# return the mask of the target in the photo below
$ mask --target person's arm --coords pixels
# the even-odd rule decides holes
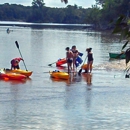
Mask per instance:
[[[76,58],[79,54],[78,50],[77,49],[76,52]]]
[[[68,52],[66,52],[66,60],[68,57]]]

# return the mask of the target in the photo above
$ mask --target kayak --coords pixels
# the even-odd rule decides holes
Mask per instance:
[[[83,64],[81,67],[81,69],[86,70],[87,70],[87,64]]]
[[[0,71],[0,79],[13,80],[22,80],[26,79],[26,76],[21,74],[11,73],[6,73],[2,68]]]
[[[56,63],[57,68],[58,66],[62,66],[62,65],[67,63],[67,62],[66,58],[61,58],[63,59],[59,59]],[[76,63],[75,64],[77,68],[83,61],[81,57],[79,55],[76,59]]]
[[[68,80],[69,78],[69,74],[65,72],[57,71],[51,71],[53,72],[49,72],[51,77],[53,78],[60,79]]]
[[[118,59],[125,59],[125,54],[123,53],[109,53],[109,57],[111,58]]]
[[[28,77],[32,75],[32,71],[29,71],[18,69],[13,70],[9,69],[5,69],[6,73],[15,73],[24,75]]]
[[[60,59],[56,62],[56,66],[60,66],[66,63],[67,63],[67,62],[66,58],[62,58],[64,59]]]

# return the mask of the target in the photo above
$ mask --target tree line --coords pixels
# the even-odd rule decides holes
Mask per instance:
[[[64,8],[56,8],[46,7],[44,1],[45,0],[33,0],[32,2],[32,6],[26,6],[14,4],[5,3],[5,4],[0,5],[0,20],[3,21],[18,21],[31,22],[50,23],[60,23],[79,24],[93,24],[97,27],[104,28],[111,26],[109,27],[113,26],[109,24],[111,20],[112,20],[116,19],[119,15],[124,14],[122,15],[127,15],[129,16],[130,7],[130,3],[129,0],[95,0],[96,2],[97,3],[90,8],[82,8],[81,6],[75,5],[68,5]]]
[[[52,8],[44,6],[40,7],[35,5],[30,6],[26,6],[14,4],[4,3],[6,4],[0,5],[0,21],[17,21],[32,22],[49,23],[65,23],[78,24],[82,24],[87,22],[85,20],[88,9],[86,9],[79,7],[76,5],[73,6],[69,5],[65,8]]]

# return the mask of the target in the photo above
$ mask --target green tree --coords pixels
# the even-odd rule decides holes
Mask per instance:
[[[125,48],[130,41],[130,18],[127,16],[122,15],[122,16],[119,17],[114,23],[115,23],[115,27],[112,33],[115,34],[120,34],[120,42],[122,40],[126,40],[125,44],[123,45],[122,50]],[[126,55],[126,66],[127,64],[130,60],[130,49],[129,51],[130,48],[127,48],[129,49],[125,52],[127,52]]]
[[[45,5],[44,0],[33,0],[32,5],[32,6],[37,8],[41,8]]]
[[[32,5],[32,16],[33,17],[29,18],[35,22],[43,22],[44,18],[43,13],[44,4],[45,6],[44,0],[33,0]]]
[[[63,2],[67,4],[68,2],[68,0],[61,0],[61,2]]]
[[[93,4],[92,8],[89,8],[86,14],[86,19],[85,17],[86,23],[94,24],[96,28],[97,27],[100,27],[101,25],[101,17],[100,8],[98,6],[94,5]]]

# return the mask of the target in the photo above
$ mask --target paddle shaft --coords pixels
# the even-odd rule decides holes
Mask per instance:
[[[83,65],[84,65],[86,61],[87,57],[86,55],[84,62],[83,61]],[[80,76],[81,71],[82,73],[82,68],[81,68],[78,73]]]
[[[84,65],[86,61],[87,57],[88,56],[86,56],[84,61],[83,64]]]
[[[55,63],[58,61],[54,62],[50,64],[47,65],[50,66]]]
[[[21,52],[19,48],[19,45],[17,41],[15,42],[20,54],[21,58],[23,59]],[[28,71],[26,66],[24,60],[23,61],[26,71]]]

